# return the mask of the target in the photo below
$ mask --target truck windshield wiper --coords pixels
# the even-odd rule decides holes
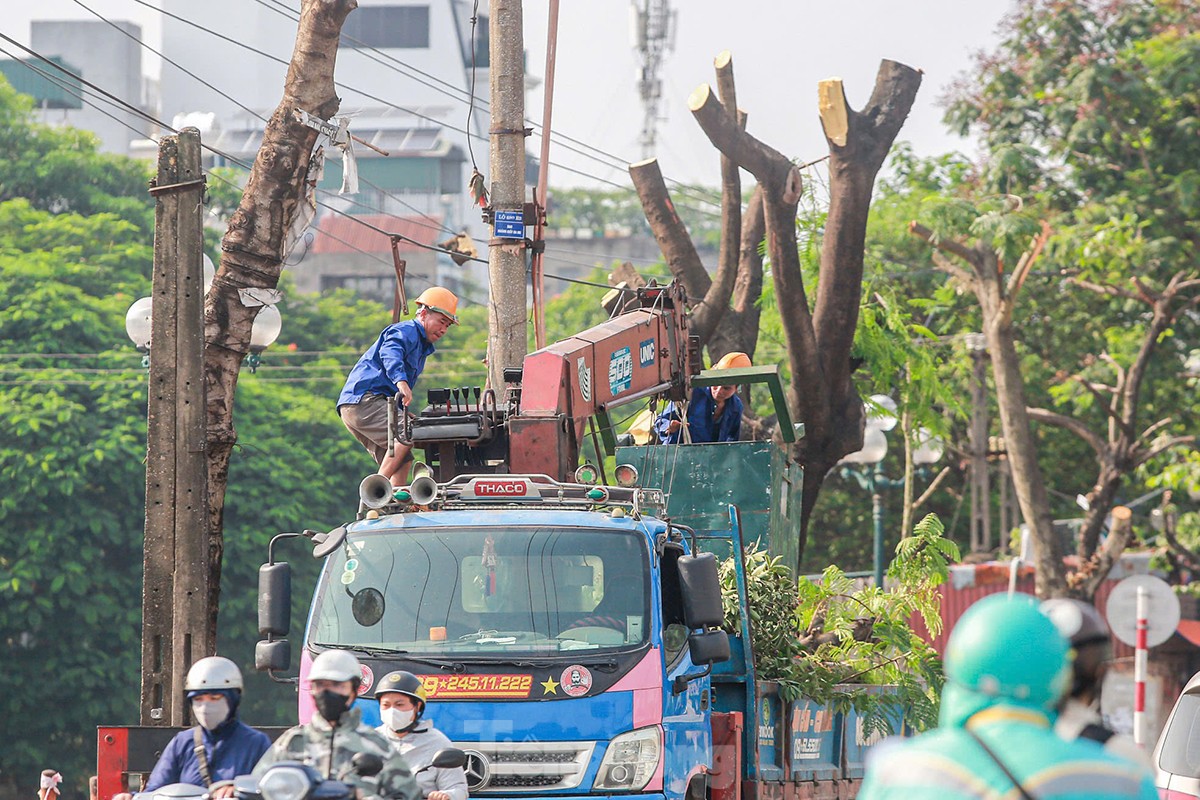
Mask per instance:
[[[405,660],[452,671],[456,673],[465,672],[466,666],[459,661],[415,656],[407,650],[366,645],[357,645],[314,643],[315,646],[320,647],[343,650],[375,657],[400,656]]]

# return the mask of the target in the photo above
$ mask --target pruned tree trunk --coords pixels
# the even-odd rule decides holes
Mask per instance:
[[[806,467],[798,549],[804,553],[808,522],[827,473],[844,456],[861,448],[865,420],[861,399],[853,386],[850,356],[861,298],[866,224],[875,178],[910,110],[921,82],[921,72],[887,59],[881,63],[872,97],[861,113],[850,109],[839,81],[823,81],[821,116],[830,150],[830,205],[824,233],[817,298],[811,308],[804,288],[796,240],[796,212],[802,189],[799,169],[785,156],[732,124],[708,86],[701,86],[689,97],[689,107],[708,138],[721,153],[755,176],[762,190],[767,246],[788,349],[791,378],[789,397],[807,433],[797,446],[797,459]]]
[[[230,456],[237,437],[233,422],[233,404],[240,366],[249,349],[251,326],[261,307],[243,304],[242,289],[274,289],[278,283],[290,231],[305,198],[318,131],[298,121],[297,110],[328,121],[340,106],[334,85],[334,64],[344,18],[357,6],[356,0],[302,0],[296,43],[285,82],[283,99],[267,124],[244,194],[223,238],[221,264],[205,303],[205,378],[207,393],[207,430],[211,573],[213,594],[211,628],[216,629],[223,544],[223,511]]]
[[[714,361],[730,351],[741,351],[752,355],[757,339],[760,311],[757,305],[762,289],[762,258],[757,249],[764,235],[760,194],[757,186],[743,218],[741,177],[738,165],[723,154],[721,158],[722,192],[721,240],[716,272],[711,276],[698,257],[689,235],[676,214],[656,159],[651,159],[631,165],[629,171],[647,220],[673,275],[684,285],[691,303],[691,329]],[[713,60],[721,98],[719,105],[722,113],[741,131],[745,128],[747,114],[736,107],[736,88],[731,54],[725,50]]]

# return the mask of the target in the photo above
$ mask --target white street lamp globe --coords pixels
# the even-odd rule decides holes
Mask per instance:
[[[940,438],[924,427],[918,429],[915,436],[916,446],[913,453],[913,462],[918,465],[926,465],[935,463],[941,459],[944,453],[944,443]]]
[[[264,305],[254,320],[251,335],[250,348],[251,352],[260,352],[274,343],[280,334],[282,322],[279,310],[273,305]]]
[[[885,434],[880,429],[868,427],[865,431],[863,449],[846,456],[841,460],[845,463],[871,465],[879,464],[886,455],[888,446]]]
[[[150,346],[152,327],[152,297],[143,297],[134,302],[127,311],[125,322],[125,328],[128,336],[138,350],[148,350]]]
[[[890,431],[895,427],[898,421],[897,412],[897,403],[889,396],[881,394],[870,395],[869,403],[864,404],[867,412],[867,419],[866,424],[868,429],[877,429],[881,431]]]
[[[212,260],[206,253],[202,253],[203,265],[202,269],[203,277],[203,290],[206,295],[211,288],[215,275],[215,266]]]

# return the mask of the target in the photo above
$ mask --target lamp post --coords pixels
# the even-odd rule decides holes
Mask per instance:
[[[280,312],[275,305],[264,305],[254,320],[251,333],[250,352],[246,360],[247,367],[254,374],[261,362],[261,354],[264,350],[275,342],[281,330],[282,321]]]
[[[843,458],[841,472],[843,478],[852,477],[860,486],[871,494],[873,527],[873,577],[876,586],[882,588],[884,568],[884,520],[883,491],[903,487],[905,481],[887,477],[883,471],[882,462],[887,453],[888,444],[885,432],[893,429],[897,422],[895,401],[884,395],[873,395],[867,410],[867,422],[862,449]],[[913,461],[920,473],[940,459],[944,451],[943,443],[927,429],[919,428],[916,435],[917,445],[913,452]]]
[[[261,363],[261,353],[276,341],[281,331],[282,323],[281,314],[275,305],[264,305],[254,321],[251,333],[250,352],[246,360],[247,367],[253,374]],[[151,345],[152,315],[152,297],[144,297],[135,301],[127,310],[125,326],[127,335],[138,351],[143,353],[143,367],[149,367],[149,353]],[[206,291],[211,284],[211,277],[206,275],[205,282]],[[211,264],[206,255],[205,262]]]

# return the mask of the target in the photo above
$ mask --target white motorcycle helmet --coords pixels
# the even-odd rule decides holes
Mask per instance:
[[[223,690],[235,690],[239,692],[243,689],[243,676],[236,664],[228,658],[216,656],[201,659],[193,664],[186,677],[184,690],[189,693],[198,693],[215,692]]]
[[[349,652],[338,650],[326,650],[317,656],[314,661],[307,677],[309,681],[326,680],[339,682],[350,681],[357,687],[361,681],[362,675],[362,668],[357,658]]]

